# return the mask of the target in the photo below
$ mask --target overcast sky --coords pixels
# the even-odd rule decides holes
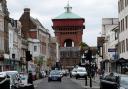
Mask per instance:
[[[117,18],[118,16],[118,0],[69,0],[70,6],[72,6],[72,12],[84,18],[85,18],[85,25],[86,29],[84,29],[83,36],[83,41],[87,43],[90,46],[96,46],[97,44],[97,36],[100,36],[100,34],[102,27],[102,18]],[[7,0],[7,6],[10,13],[10,17],[15,19],[18,20],[22,14],[23,13],[23,9],[26,8],[26,7],[31,9],[31,16],[38,19],[47,30],[48,28],[53,37],[54,35],[54,33],[52,27],[51,29],[52,23],[51,19],[59,15],[65,11],[64,8],[67,4],[68,0]]]

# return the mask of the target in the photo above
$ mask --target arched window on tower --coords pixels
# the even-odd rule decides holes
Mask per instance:
[[[74,47],[74,42],[70,39],[66,39],[64,42],[64,47]]]

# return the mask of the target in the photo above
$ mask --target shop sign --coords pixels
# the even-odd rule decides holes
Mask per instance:
[[[116,52],[116,49],[114,48],[110,48],[109,47],[108,52]]]

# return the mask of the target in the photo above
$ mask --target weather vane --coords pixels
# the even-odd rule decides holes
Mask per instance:
[[[70,2],[70,1],[71,0],[68,0],[68,6]]]

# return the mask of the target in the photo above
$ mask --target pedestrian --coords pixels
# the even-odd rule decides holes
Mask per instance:
[[[33,84],[33,81],[32,72],[29,72],[28,75],[28,84]]]
[[[105,70],[104,69],[101,71],[101,75],[104,75]]]

